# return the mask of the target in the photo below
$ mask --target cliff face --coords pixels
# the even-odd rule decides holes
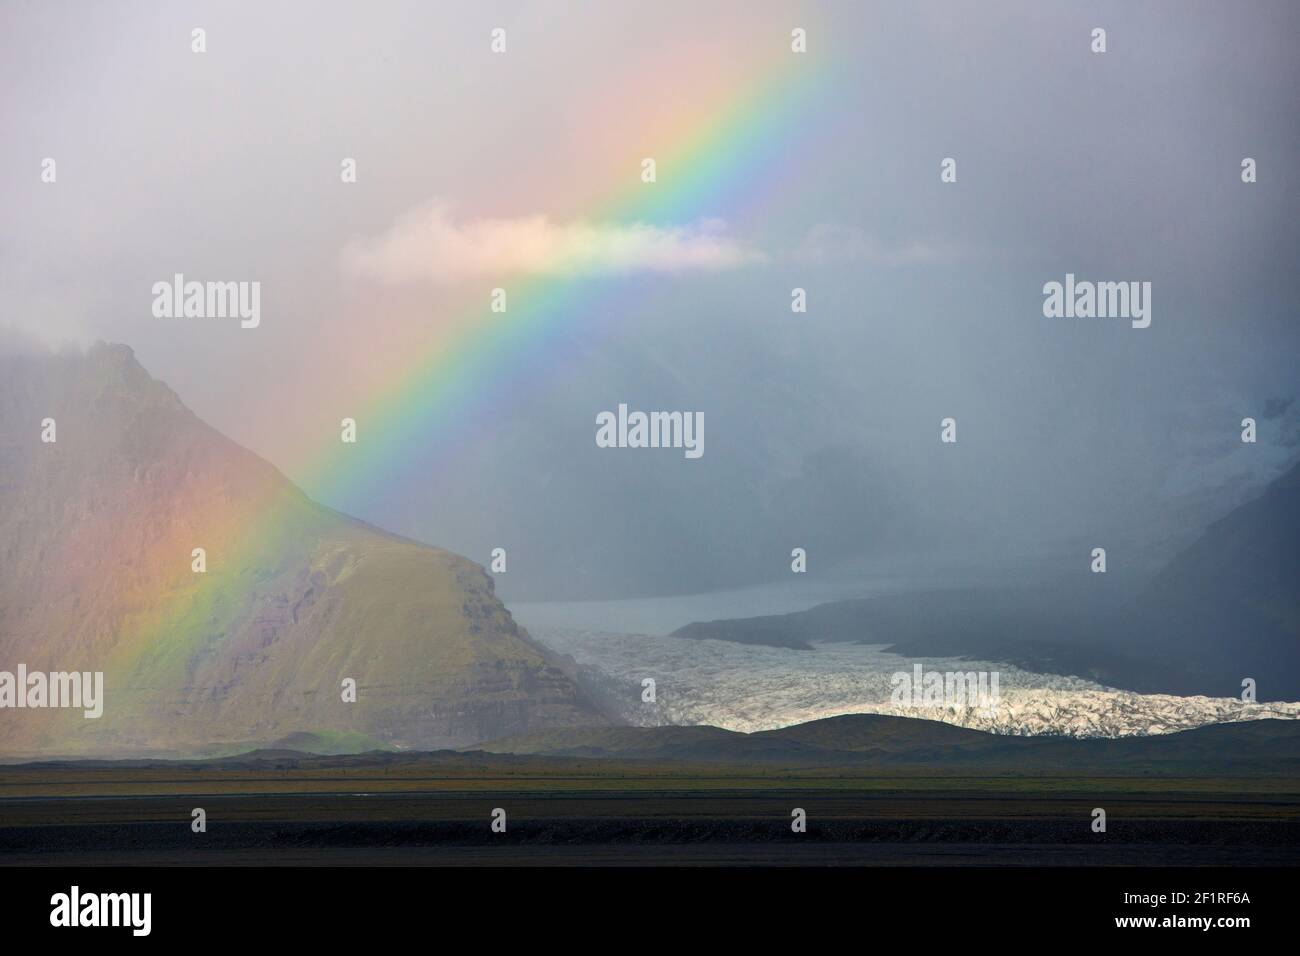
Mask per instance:
[[[193,415],[167,387],[152,379],[124,346],[97,345],[83,355],[0,357],[0,670],[105,672],[104,716],[87,720],[79,710],[0,710],[0,754],[15,756],[206,752],[292,740],[321,749],[358,749],[374,746],[429,748],[462,745],[517,732],[602,721],[562,665],[516,626],[483,569],[459,556],[387,534],[313,503],[268,463],[225,438]],[[44,419],[54,419],[55,442],[41,441]],[[342,699],[345,679],[356,681],[356,702]],[[197,547],[205,552],[206,571],[192,568]]]

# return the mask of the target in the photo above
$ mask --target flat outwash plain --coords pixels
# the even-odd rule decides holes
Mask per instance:
[[[1293,865],[1300,862],[1300,733],[1293,722],[1265,720],[1140,739],[1009,738],[900,717],[835,718],[764,734],[736,734],[711,728],[597,728],[504,743],[520,752],[456,751],[319,756],[289,751],[264,751],[208,761],[79,761],[0,767],[0,861],[7,865],[727,865]],[[193,832],[194,809],[205,810],[206,832]],[[806,814],[806,832],[791,828],[797,808]],[[1106,810],[1106,832],[1093,829],[1097,808]],[[497,810],[505,810],[504,833],[491,828]]]

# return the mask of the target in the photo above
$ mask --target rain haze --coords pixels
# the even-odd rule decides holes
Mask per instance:
[[[515,600],[586,600],[696,593],[789,578],[791,548],[805,548],[814,575],[906,572],[934,582],[1007,568],[1067,575],[1099,541],[1138,579],[1282,471],[1300,449],[1294,276],[1300,241],[1294,4],[1103,4],[1075,12],[1042,6],[655,4],[632,16],[622,4],[376,4],[362,20],[345,4],[214,4],[196,9],[51,3],[0,8],[0,93],[8,148],[0,156],[0,276],[9,349],[124,342],[205,421],[270,461],[322,504],[486,564],[494,547],[510,554],[498,591]],[[619,407],[702,413],[703,453],[598,448],[595,416]],[[156,317],[152,286],[185,279],[261,282],[260,322]],[[1045,317],[1045,283],[1149,282],[1149,327],[1120,318]],[[387,453],[346,481],[326,465],[346,417]],[[490,297],[500,287],[514,310],[547,309],[530,331],[496,337]],[[1243,448],[1237,436],[1244,416],[1259,420],[1260,446]],[[414,410],[397,430],[379,411],[397,401]],[[807,29],[807,55],[790,57],[791,24]],[[1104,57],[1088,49],[1095,26],[1108,31]],[[508,31],[508,55],[489,49],[495,27]],[[39,179],[45,158],[57,161],[57,187]],[[206,53],[191,52],[193,28],[206,30]],[[1245,157],[1256,162],[1258,182],[1241,181]],[[655,181],[643,180],[643,159],[658,158]],[[792,311],[793,289],[805,290],[806,311]],[[939,441],[949,417],[958,441]]]

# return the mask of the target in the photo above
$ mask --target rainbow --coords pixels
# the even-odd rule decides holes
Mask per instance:
[[[615,312],[623,279],[535,275],[508,280],[509,310],[492,314],[488,301],[447,319],[399,372],[391,372],[355,417],[364,436],[355,446],[332,439],[288,467],[291,477],[317,500],[346,513],[371,496],[391,490],[411,452],[436,440],[440,456],[470,437],[460,433],[497,382],[524,383],[547,370],[542,360],[561,332],[569,333],[580,323],[598,335],[603,317]],[[680,122],[655,153],[660,178],[653,184],[641,183],[637,166],[622,170],[619,181],[585,205],[585,221],[679,225],[715,218],[741,224],[780,197],[801,154],[796,134],[812,110],[823,104],[831,73],[827,66],[788,54],[758,78],[735,82]],[[164,685],[159,676],[181,666],[200,642],[218,638],[222,619],[285,559],[284,543],[297,541],[310,505],[305,497],[269,485],[266,491],[213,510],[207,527],[221,529],[212,546],[209,571],[197,585],[186,567],[162,600],[147,593],[126,595],[122,641],[115,652],[112,669],[126,677],[124,691],[153,695]],[[157,541],[151,550],[166,554],[166,562],[187,561],[192,540]]]
[[[534,275],[508,282],[509,308],[506,313],[489,313],[487,302],[447,321],[406,369],[375,395],[356,418],[367,427],[365,455],[335,440],[294,471],[296,479],[317,498],[348,513],[375,491],[375,482],[389,480],[411,447],[436,435],[440,447],[453,448],[468,437],[456,431],[475,405],[484,401],[485,383],[525,382],[545,369],[536,356],[546,355],[555,336],[581,322],[594,323],[618,297],[619,281],[579,276]],[[655,151],[661,181],[644,185],[635,167],[626,170],[621,184],[590,205],[584,218],[593,222],[680,225],[712,217],[740,223],[762,211],[764,202],[778,194],[799,157],[798,143],[791,138],[826,85],[829,71],[824,65],[806,69],[799,56],[785,56],[790,63],[765,75],[761,83],[741,84],[727,91],[720,102],[690,118],[670,138],[671,149]]]

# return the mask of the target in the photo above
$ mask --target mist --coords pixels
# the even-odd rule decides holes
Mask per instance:
[[[1107,546],[1113,572],[1148,578],[1209,522],[1258,493],[1300,455],[1299,342],[1292,276],[1300,256],[1296,39],[1300,16],[1293,4],[1099,4],[1077,13],[1012,2],[987,8],[745,4],[621,6],[384,4],[362,23],[342,4],[90,7],[55,3],[0,10],[0,109],[12,146],[0,158],[1,348],[123,341],[204,420],[273,463],[320,501],[383,528],[487,562],[494,547],[510,555],[501,594],[534,600],[692,593],[788,577],[792,548],[806,549],[811,575],[901,564],[918,569],[1035,566],[1044,573],[1085,572],[1089,548]],[[695,237],[714,220],[739,253],[689,268],[695,246],[675,234],[681,267],[583,275],[546,344],[483,363],[456,413],[453,439],[440,418],[364,482],[340,487],[308,464],[338,439],[338,423],[406,372],[404,356],[511,277],[463,268],[397,277],[349,270],[347,249],[378,247],[411,212],[441,202],[455,224],[450,242],[546,217],[545,238],[636,225],[606,215],[594,183],[636,181],[641,157],[670,149],[665,130],[719,90],[752,87],[787,50],[792,25],[808,29],[807,69],[821,71],[805,102],[742,160],[733,175],[657,225]],[[261,325],[154,317],[150,287],[175,275],[261,282]],[[694,461],[671,449],[599,449],[595,416],[618,406],[703,413],[706,452]],[[1044,317],[1044,285],[1071,276],[1094,282],[1151,282],[1150,327],[1120,319]],[[506,28],[510,52],[491,61],[490,30]],[[1258,420],[1258,444],[1241,443],[1244,417]],[[1093,27],[1108,31],[1104,55],[1088,48]],[[356,183],[339,181],[343,159],[356,159]],[[207,52],[191,51],[192,28],[206,29]],[[791,312],[792,289],[806,290],[807,312]],[[57,160],[57,182],[41,181],[43,159]],[[360,448],[384,425],[362,419]],[[941,181],[943,159],[956,159],[956,182]],[[956,421],[956,443],[939,440],[946,418]],[[1256,161],[1258,181],[1242,182],[1245,157]]]

